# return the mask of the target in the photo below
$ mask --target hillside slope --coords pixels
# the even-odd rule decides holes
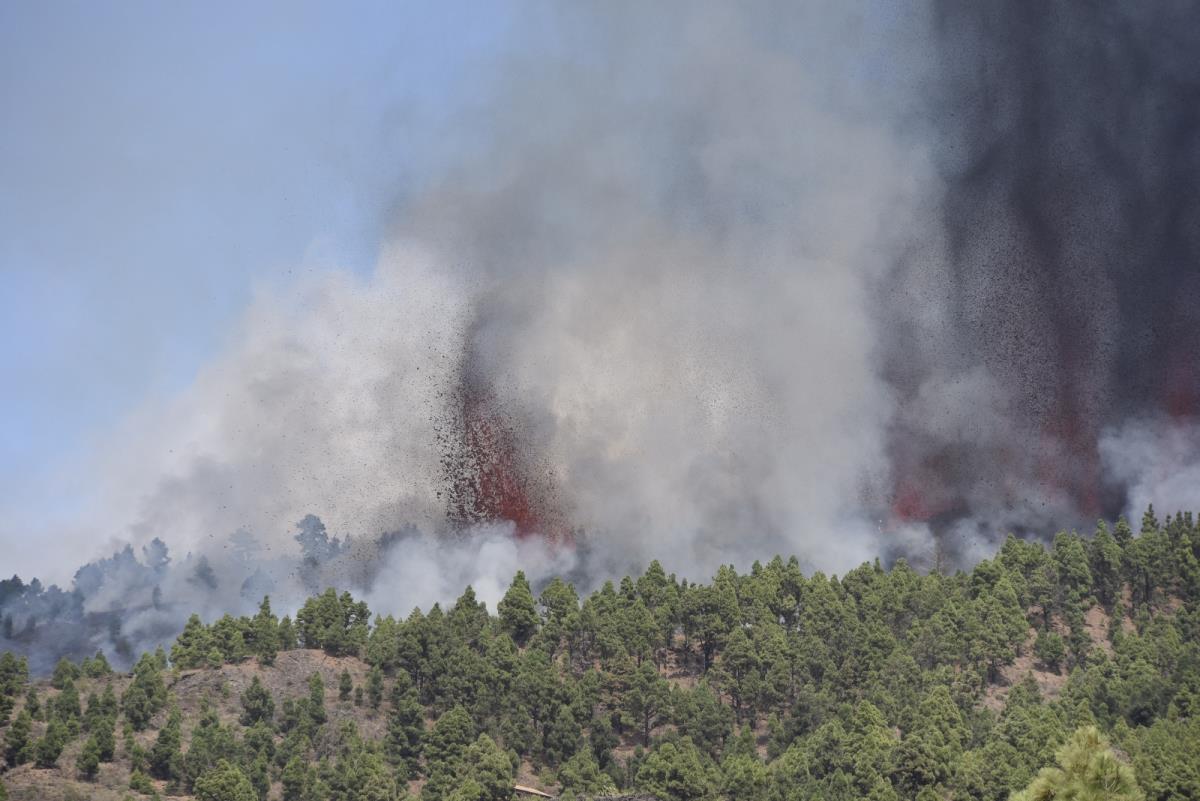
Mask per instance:
[[[1075,731],[1096,725],[1112,739],[1150,801],[1200,797],[1200,612],[1200,534],[1188,515],[1158,523],[1149,517],[1137,537],[1122,523],[1088,538],[1062,533],[1050,548],[1014,539],[969,573],[920,575],[906,566],[865,565],[841,577],[803,576],[795,560],[756,564],[745,576],[723,567],[708,585],[676,580],[655,563],[642,575],[606,585],[583,600],[561,580],[534,592],[519,573],[493,616],[468,589],[451,608],[372,620],[364,604],[332,590],[310,599],[294,620],[275,618],[266,602],[257,617],[190,622],[168,654],[145,654],[132,674],[110,674],[102,659],[60,664],[52,678],[28,681],[17,658],[0,661],[6,770],[1,778],[13,799],[120,799],[157,794],[177,798],[384,801],[412,796],[428,801],[508,798],[515,783],[573,799],[641,792],[662,799],[1002,799],[1028,783]],[[88,759],[108,738],[112,758]]]

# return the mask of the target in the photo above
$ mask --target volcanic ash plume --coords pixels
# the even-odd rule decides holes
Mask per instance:
[[[1151,499],[1167,508],[1193,499],[1164,463],[1194,471],[1200,256],[1200,103],[1200,13],[1185,5],[1108,10],[1092,6],[930,3],[900,15],[890,4],[578,4],[537,17],[552,34],[499,65],[491,99],[460,117],[445,168],[405,195],[374,273],[361,278],[327,265],[297,285],[262,291],[223,351],[181,396],[133,415],[96,468],[98,505],[78,527],[78,538],[171,542],[179,578],[152,577],[133,555],[105,568],[95,602],[170,591],[221,607],[220,585],[266,589],[293,600],[325,581],[363,589],[382,612],[448,599],[468,580],[491,602],[517,565],[537,579],[565,571],[585,586],[658,558],[683,574],[704,576],[718,564],[795,553],[810,567],[840,570],[879,553],[931,563],[935,551],[968,562],[1010,530],[1042,536]],[[295,524],[312,512],[334,538],[297,568]],[[254,560],[229,557],[229,534],[245,527],[263,546]]]
[[[468,525],[511,522],[518,533],[568,548],[584,537],[593,559],[629,567],[658,556],[691,573],[754,555],[796,551],[818,566],[841,568],[874,554],[876,525],[862,511],[865,494],[889,481],[883,451],[892,398],[877,369],[870,294],[918,229],[926,180],[924,151],[900,133],[884,62],[911,58],[905,30],[877,30],[832,4],[775,16],[733,13],[718,6],[628,27],[608,10],[559,23],[580,51],[605,54],[603,65],[509,63],[506,81],[478,122],[490,139],[405,206],[373,277],[359,281],[332,270],[291,290],[260,296],[230,347],[178,402],[132,420],[110,498],[125,498],[104,519],[131,522],[133,536],[197,545],[243,526],[285,548],[293,521],[317,511],[332,533],[374,536],[412,522],[435,537]],[[673,30],[668,48],[656,31]],[[795,36],[777,36],[781,20]]]
[[[1200,68],[1200,9],[1190,4],[1111,8],[1073,2],[1042,8],[1019,2],[972,4],[939,1],[933,5],[939,69],[929,116],[937,128],[937,167],[946,180],[941,204],[946,255],[939,261],[899,265],[893,290],[910,298],[936,298],[932,326],[893,311],[886,362],[900,405],[890,442],[900,517],[971,523],[976,537],[1008,530],[1045,534],[1050,526],[1067,527],[1137,509],[1147,477],[1132,474],[1112,446],[1152,427],[1155,441],[1169,442],[1200,410],[1200,232]],[[1166,493],[1167,509],[1188,502],[1189,496]]]

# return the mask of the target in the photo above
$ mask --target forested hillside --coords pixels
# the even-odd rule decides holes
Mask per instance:
[[[1094,793],[1087,799],[1200,799],[1200,525],[1188,514],[1157,521],[1150,511],[1135,534],[1124,521],[1088,536],[1058,534],[1050,547],[1014,538],[968,573],[920,575],[901,561],[889,569],[867,563],[843,576],[804,575],[796,560],[772,559],[743,575],[726,566],[707,585],[678,580],[658,564],[580,599],[572,586],[558,579],[535,591],[519,573],[496,610],[488,610],[469,587],[452,607],[413,611],[407,618],[373,617],[365,604],[332,589],[310,599],[293,617],[277,618],[265,598],[258,616],[189,621],[170,651],[144,654],[130,675],[112,673],[102,654],[78,664],[63,660],[48,681],[31,680],[22,660],[7,653],[0,662],[0,739],[7,768],[2,780],[9,799],[190,797],[207,801],[346,801],[507,799],[517,784],[572,799],[639,793],[662,799],[813,801],[1053,798],[1065,788]]]

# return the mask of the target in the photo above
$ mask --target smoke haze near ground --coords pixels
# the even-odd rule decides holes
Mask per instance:
[[[899,12],[886,3],[600,5],[531,14],[551,31],[540,48],[500,64],[492,97],[457,120],[476,134],[444,171],[395,210],[388,245],[366,279],[323,264],[298,285],[263,289],[223,352],[179,398],[138,411],[110,439],[93,471],[97,503],[70,536],[87,543],[168,541],[177,560],[162,576],[116,565],[88,598],[89,611],[108,611],[156,587],[180,609],[245,612],[260,585],[293,604],[319,581],[297,575],[293,524],[311,512],[353,547],[321,566],[320,577],[365,591],[374,609],[395,612],[452,598],[469,582],[491,605],[519,566],[537,579],[563,572],[588,585],[657,559],[682,575],[707,576],[717,564],[796,553],[808,567],[839,571],[880,554],[930,564],[938,551],[970,563],[1008,531],[1040,536],[1154,503],[1170,508],[1200,502],[1179,471],[1195,467],[1198,226],[1196,111],[1195,11],[1103,11],[1070,4],[1033,17],[1016,2],[975,9],[938,1]],[[238,601],[192,580],[201,555],[226,589],[262,574]],[[229,534],[245,527],[265,549],[253,563],[227,558]],[[146,643],[170,628],[153,605],[122,636]]]

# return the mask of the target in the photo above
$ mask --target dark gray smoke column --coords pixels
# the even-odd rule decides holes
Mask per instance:
[[[1096,446],[1105,429],[1136,417],[1190,418],[1200,411],[1200,46],[1200,5],[1192,3],[946,3],[935,3],[940,59],[931,115],[943,139],[938,158],[947,185],[943,201],[947,271],[943,295],[947,308],[944,340],[902,339],[888,368],[903,400],[892,446],[899,478],[894,506],[899,517],[931,519],[982,515],[1036,523],[1021,506],[1043,507],[1043,515],[1074,511],[1077,521],[1122,511],[1124,488],[1103,476]],[[988,407],[976,412],[1003,420],[999,436],[953,437],[917,413],[932,376],[983,374]],[[910,358],[914,344],[925,358]]]

